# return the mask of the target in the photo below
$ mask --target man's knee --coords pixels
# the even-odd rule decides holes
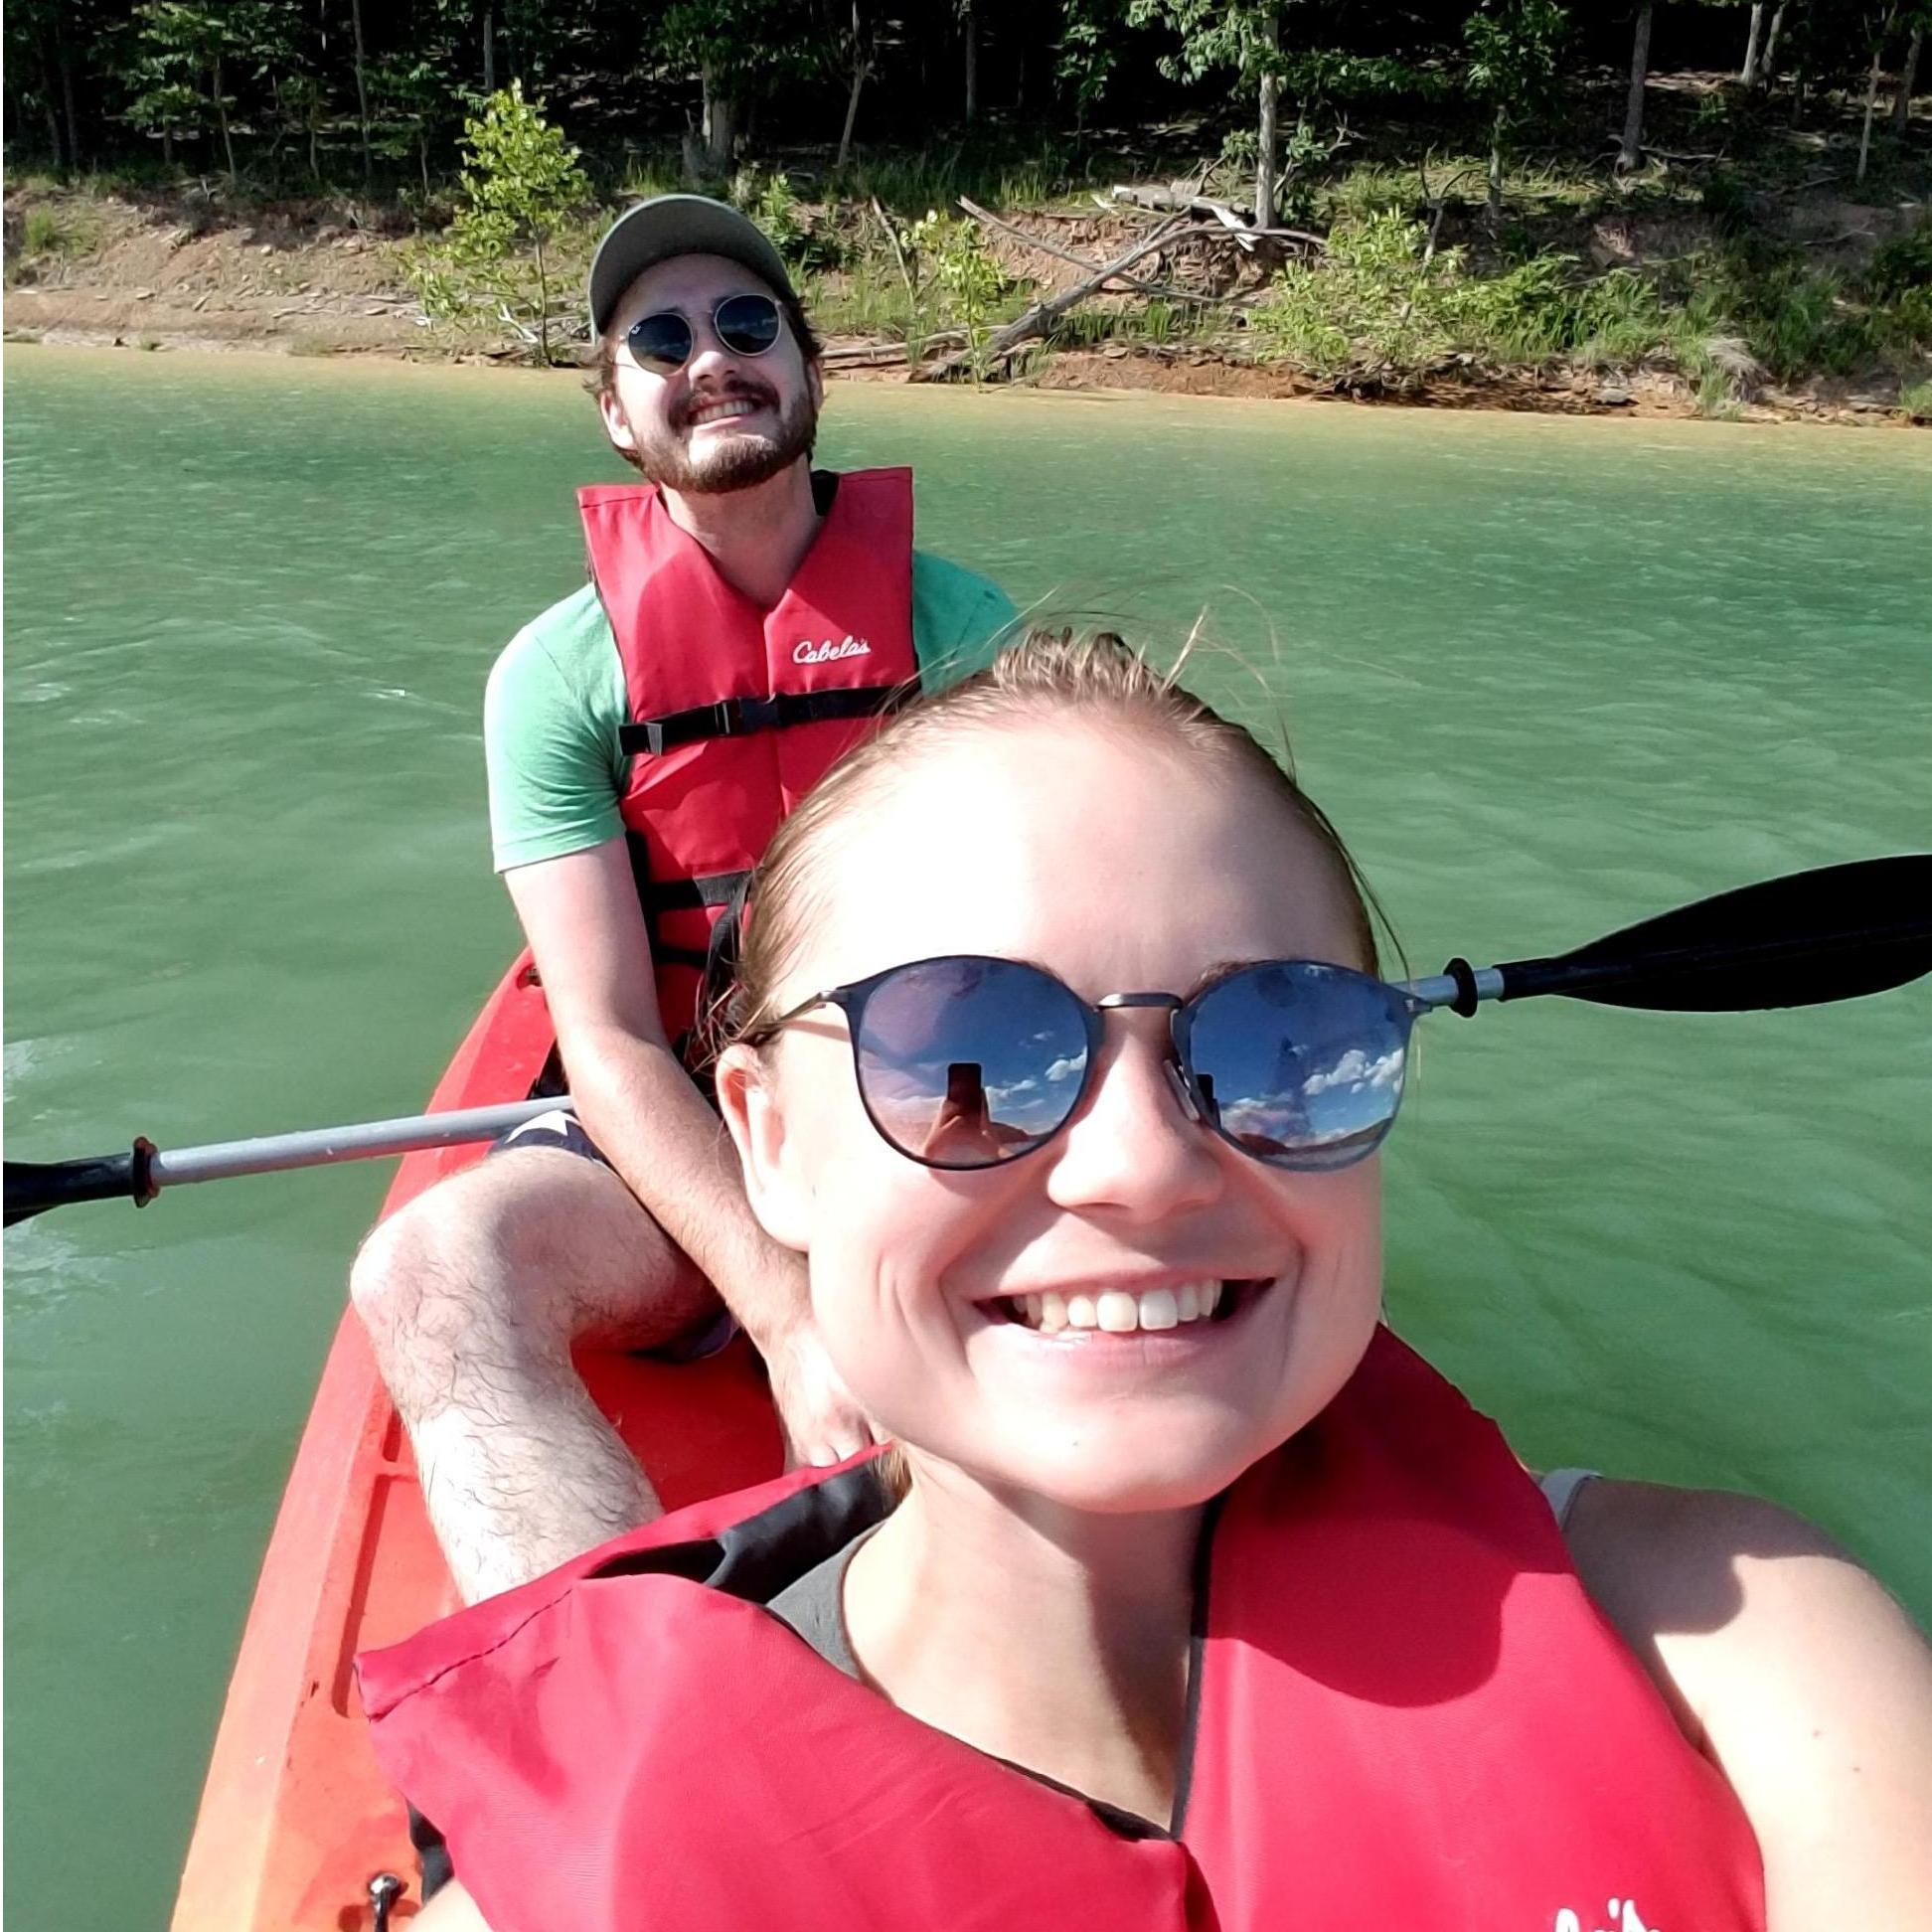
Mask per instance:
[[[476,1286],[473,1256],[462,1251],[474,1243],[474,1230],[461,1227],[442,1187],[433,1187],[371,1230],[354,1260],[349,1283],[351,1298],[380,1356],[420,1329],[429,1297],[461,1299]]]

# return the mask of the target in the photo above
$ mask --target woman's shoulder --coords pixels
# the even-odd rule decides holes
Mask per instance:
[[[1571,1555],[1585,1588],[1659,1686],[1687,1736],[1726,1775],[1758,1834],[1773,1894],[1796,1908],[1773,1924],[1879,1923],[1885,1907],[1907,1898],[1932,1899],[1932,1857],[1922,1826],[1932,1795],[1932,1653],[1904,1611],[1879,1582],[1818,1527],[1774,1504],[1731,1493],[1598,1479],[1578,1494],[1565,1529]]]

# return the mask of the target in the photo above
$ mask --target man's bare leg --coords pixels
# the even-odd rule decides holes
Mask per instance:
[[[569,1359],[573,1341],[643,1349],[669,1342],[720,1308],[714,1291],[610,1169],[557,1148],[507,1148],[433,1188],[374,1231],[357,1258],[350,1285],[384,1376],[412,1443],[429,1519],[465,1602],[513,1587],[662,1512],[639,1465],[589,1397]]]

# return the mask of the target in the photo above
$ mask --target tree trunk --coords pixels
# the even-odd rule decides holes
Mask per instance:
[[[366,189],[373,185],[373,154],[371,144],[366,80],[366,55],[363,23],[362,0],[353,0],[351,5],[355,78],[358,101],[360,132]]]
[[[239,187],[239,178],[232,141],[232,134],[223,87],[223,62],[217,58],[213,71],[213,87],[216,109],[227,162],[227,170],[232,187]]]
[[[1901,70],[1891,117],[1894,134],[1902,139],[1908,129],[1914,88],[1926,30],[1921,26],[1913,30]]]
[[[737,144],[738,128],[738,103],[732,95],[718,90],[710,66],[701,68],[704,162],[714,175],[721,175],[728,170]]]
[[[1636,20],[1625,124],[1616,165],[1617,173],[1629,173],[1641,164],[1646,83],[1654,7],[1654,0],[1641,0]]]
[[[979,55],[978,17],[973,0],[962,0],[962,15],[964,50],[964,120],[969,126],[977,119],[979,104],[978,61]]]
[[[81,149],[75,91],[73,50],[64,28],[59,34],[60,66],[63,104],[65,113],[69,169],[78,171],[81,164]]]
[[[535,259],[539,278],[539,336],[540,354],[543,365],[548,369],[552,364],[548,337],[549,318],[548,279],[542,233],[534,235]]]
[[[1867,171],[1871,136],[1881,76],[1881,61],[1884,35],[1882,31],[1874,42],[1868,76],[1867,91],[1862,120],[1861,135],[1854,181],[1862,185]],[[1885,21],[1885,29],[1889,29],[1890,17]]]
[[[1765,0],[1755,0],[1751,7],[1746,53],[1739,77],[1740,83],[1748,89],[1757,86],[1759,63],[1766,9]]]
[[[862,88],[870,73],[870,61],[855,57],[846,113],[835,164],[836,168],[843,169],[847,164],[854,132]]]
[[[483,88],[486,96],[493,96],[496,90],[494,3],[485,5],[483,16],[482,36]]]
[[[1768,88],[1775,82],[1777,49],[1786,11],[1785,0],[1779,0],[1772,13],[1761,57],[1759,72],[1760,84]]]
[[[1499,104],[1494,118],[1488,175],[1487,221],[1492,236],[1500,230],[1503,208],[1504,140],[1506,125],[1506,109]]]
[[[67,164],[64,149],[64,138],[58,109],[56,80],[58,62],[43,33],[35,38],[41,73],[40,94],[48,126],[51,159],[56,170],[60,172]]]
[[[1256,228],[1272,228],[1275,218],[1277,163],[1278,77],[1270,66],[1260,78],[1254,215]],[[1261,35],[1264,48],[1271,54],[1279,50],[1279,8],[1270,6],[1262,21]]]
[[[172,171],[174,164],[174,137],[171,125],[163,124],[162,135],[164,167]]]

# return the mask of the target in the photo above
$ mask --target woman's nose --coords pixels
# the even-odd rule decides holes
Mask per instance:
[[[1111,1208],[1133,1221],[1151,1221],[1212,1202],[1225,1183],[1212,1133],[1201,1122],[1173,1063],[1165,1024],[1156,1031],[1151,1017],[1129,1035],[1118,1021],[1112,1027],[1091,1087],[1051,1153],[1047,1192],[1056,1205],[1070,1208]]]

